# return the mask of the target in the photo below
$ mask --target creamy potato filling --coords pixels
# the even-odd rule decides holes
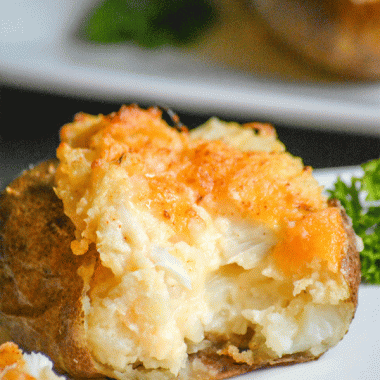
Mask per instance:
[[[131,204],[129,209],[111,206],[100,222],[97,245],[101,257],[104,249],[112,253],[94,272],[108,272],[92,283],[88,293],[89,301],[86,318],[87,322],[87,339],[96,360],[123,373],[136,363],[141,364],[147,369],[166,368],[175,376],[186,367],[188,354],[203,348],[207,345],[211,336],[226,340],[233,334],[241,335],[243,341],[249,329],[253,331],[245,355],[268,354],[276,358],[287,354],[310,351],[314,355],[318,355],[337,342],[350,325],[351,308],[343,301],[349,297],[348,287],[339,276],[328,271],[322,272],[319,267],[322,263],[314,263],[315,267],[308,275],[295,281],[282,275],[276,268],[270,255],[271,249],[277,242],[276,232],[263,225],[234,216],[211,216],[206,210],[199,207],[197,211],[207,227],[203,229],[198,228],[199,220],[195,220],[191,238],[186,242],[177,240],[170,235],[170,228],[164,221],[156,219],[147,208],[138,210]]]

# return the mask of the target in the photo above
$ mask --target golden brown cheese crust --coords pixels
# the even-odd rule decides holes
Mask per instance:
[[[108,203],[129,199],[138,207],[149,210],[157,219],[165,222],[172,229],[173,239],[189,241],[197,228],[202,230],[206,224],[196,209],[200,206],[212,215],[232,216],[238,214],[274,229],[282,244],[278,244],[273,254],[278,269],[286,276],[299,273],[314,259],[320,259],[327,262],[330,270],[336,273],[340,270],[341,254],[346,237],[338,207],[328,207],[327,199],[322,193],[322,188],[312,176],[312,169],[304,166],[301,160],[286,152],[282,144],[263,150],[259,147],[245,151],[223,139],[211,140],[197,136],[193,137],[184,131],[180,132],[168,126],[157,108],[141,109],[136,105],[128,105],[109,115],[93,115],[78,114],[73,122],[64,126],[61,131],[61,143],[56,153],[60,161],[56,177],[56,194],[63,200],[65,212],[76,226],[76,239],[71,246],[75,254],[84,254],[92,243],[100,244],[99,218],[105,207],[103,199],[106,193]],[[258,135],[260,143],[263,136],[270,136],[277,142],[274,129],[264,125],[252,124]]]
[[[46,353],[55,363],[58,368],[74,377],[101,377],[83,339],[83,321],[81,297],[83,290],[83,282],[76,272],[79,266],[94,253],[90,252],[82,256],[74,256],[70,250],[70,243],[74,236],[74,227],[70,220],[63,214],[62,203],[55,195],[53,190],[56,161],[48,161],[26,172],[8,186],[0,198],[0,278],[1,290],[0,297],[1,323],[6,326],[15,342],[19,344],[26,350],[37,350]],[[203,379],[223,379],[245,373],[258,368],[283,364],[298,363],[317,359],[309,354],[287,355],[275,360],[267,357],[257,358],[250,364],[236,362],[229,355],[219,353],[226,346],[215,341],[214,346],[190,356],[190,360],[199,360],[207,367],[209,374]],[[345,223],[350,241],[343,260],[346,278],[350,286],[353,301],[356,305],[360,270],[357,250],[355,246],[355,236],[349,224]]]
[[[0,345],[0,377],[5,380],[33,380],[33,377],[23,372],[24,368],[25,362],[23,358],[22,352],[17,345],[11,342],[6,342]]]
[[[0,347],[0,376],[2,380],[36,380],[34,376],[29,375],[25,370],[25,361],[22,352],[17,345],[11,342],[5,342]]]
[[[88,220],[86,213],[98,195],[99,184],[106,174],[115,169],[119,175],[127,176],[129,183],[135,184],[130,192],[135,194],[133,201],[141,205],[149,198],[149,207],[159,219],[165,219],[177,233],[183,236],[189,235],[188,225],[198,217],[194,206],[200,206],[214,213],[221,213],[221,204],[228,205],[227,213],[233,208],[255,220],[282,229],[290,221],[296,221],[313,212],[327,208],[326,198],[321,194],[321,188],[312,176],[311,168],[304,166],[301,160],[284,151],[242,151],[221,141],[211,141],[203,139],[191,139],[187,133],[181,133],[169,127],[161,117],[161,112],[155,108],[143,110],[134,105],[122,107],[119,111],[106,116],[97,116],[78,114],[74,122],[62,127],[61,142],[57,152],[60,163],[57,173],[57,194],[64,203],[65,212],[76,226],[78,239],[74,253],[84,253],[87,248],[86,244],[96,240],[95,224]],[[276,133],[266,125],[261,128],[254,124],[260,136]],[[78,212],[79,202],[85,201],[86,205]]]

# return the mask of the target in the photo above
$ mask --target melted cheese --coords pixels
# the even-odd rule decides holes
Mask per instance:
[[[316,258],[326,261],[331,271],[338,272],[339,269],[346,237],[340,212],[337,208],[329,208],[318,212],[312,213],[297,221],[284,231],[284,235],[280,243],[276,245],[273,253],[278,266],[286,275],[290,275],[304,269]]]
[[[47,357],[40,353],[23,353],[21,349],[13,342],[6,342],[0,345],[0,378],[4,380],[65,380],[65,376],[57,376],[53,370],[53,364]]]

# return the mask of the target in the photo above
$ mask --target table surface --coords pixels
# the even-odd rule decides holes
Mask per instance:
[[[29,165],[55,156],[55,151],[59,141],[58,135],[60,127],[64,124],[71,121],[76,112],[81,111],[94,114],[102,113],[106,114],[118,110],[121,104],[119,103],[60,96],[52,93],[33,91],[18,87],[12,87],[0,85],[0,187],[4,186],[15,176]],[[359,165],[361,163],[380,156],[380,137],[333,132],[319,131],[316,125],[314,129],[294,127],[287,125],[275,125],[279,137],[285,144],[289,152],[302,158],[305,164],[317,168]],[[219,115],[182,113],[177,112],[182,122],[190,129],[206,121],[210,117]],[[250,120],[233,118],[239,122],[264,121],[266,120]],[[125,99],[125,104],[135,103],[133,99]],[[153,104],[140,104],[144,108]]]

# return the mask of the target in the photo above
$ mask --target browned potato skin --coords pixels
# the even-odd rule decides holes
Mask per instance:
[[[356,310],[358,303],[358,293],[359,287],[361,280],[361,267],[360,256],[355,244],[356,236],[354,231],[352,228],[352,223],[345,211],[338,200],[333,199],[329,201],[329,206],[335,207],[339,207],[340,209],[345,228],[348,238],[345,255],[344,255],[341,266],[346,280],[348,282],[351,292],[351,297],[350,301],[354,304]]]
[[[55,169],[54,162],[46,162],[25,173],[11,184],[4,192],[0,200],[0,278],[1,290],[0,295],[1,323],[8,328],[12,339],[25,349],[45,352],[55,362],[58,367],[74,376],[93,376],[97,375],[90,355],[82,338],[84,335],[81,311],[81,297],[84,283],[76,271],[86,257],[74,256],[70,249],[70,243],[74,237],[74,228],[71,222],[63,213],[62,205],[54,193],[52,186]]]
[[[81,256],[72,255],[70,243],[74,238],[74,226],[64,214],[62,204],[53,191],[54,177],[57,162],[53,160],[41,164],[25,172],[8,186],[0,198],[0,323],[7,328],[13,340],[25,350],[45,352],[53,361],[58,370],[68,373],[72,378],[103,377],[99,372],[100,366],[93,361],[84,338],[83,316],[81,299],[83,290],[83,280],[77,273],[78,267],[96,253],[90,252]],[[317,359],[309,354],[303,353],[285,356],[274,360],[268,357],[257,357],[254,364],[237,363],[229,356],[216,354],[225,342],[215,339],[215,347],[192,355],[190,359],[199,358],[211,370],[216,370],[217,375],[210,375],[209,379],[225,379],[263,367],[304,362]],[[357,306],[357,293],[360,280],[360,265],[359,256],[354,243],[355,236],[346,218],[345,220],[349,239],[343,264],[352,295],[350,302]]]

